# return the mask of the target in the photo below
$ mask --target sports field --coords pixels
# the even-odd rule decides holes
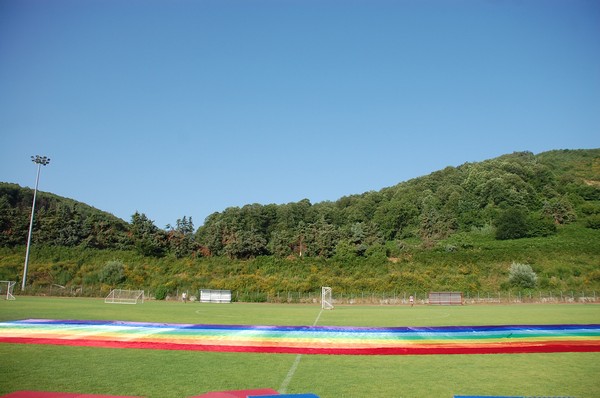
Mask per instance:
[[[21,390],[37,390],[173,398],[187,397],[210,391],[267,388],[289,393],[315,393],[322,398],[345,397],[451,397],[455,395],[495,395],[600,397],[600,353],[489,354],[485,355],[310,355],[136,349],[0,343],[0,394]],[[100,320],[187,324],[391,327],[410,326],[542,325],[557,324],[600,324],[600,305],[586,305],[438,306],[339,306],[330,311],[322,311],[319,305],[206,304],[153,301],[135,305],[104,304],[104,300],[30,297],[17,297],[16,301],[0,301],[0,321],[27,319]]]

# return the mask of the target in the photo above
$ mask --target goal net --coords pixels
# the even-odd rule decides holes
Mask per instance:
[[[332,288],[330,287],[322,287],[322,309],[326,309],[329,310],[334,308],[333,304],[332,293]]]
[[[105,299],[105,303],[116,304],[136,304],[144,302],[144,290],[133,290],[117,289],[113,289]]]
[[[16,283],[17,282],[11,281],[0,281],[0,297],[7,300],[15,300],[15,298],[13,294],[13,290]]]

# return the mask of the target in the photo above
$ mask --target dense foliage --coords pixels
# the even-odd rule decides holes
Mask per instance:
[[[430,245],[453,234],[482,228],[488,225],[497,227],[497,239],[511,239],[550,235],[556,232],[556,226],[570,223],[576,220],[578,211],[584,218],[590,217],[589,226],[596,225],[593,217],[600,212],[600,150],[546,152],[536,156],[528,152],[517,153],[478,163],[467,163],[457,167],[448,167],[432,174],[377,191],[344,197],[336,201],[313,204],[308,200],[281,205],[265,205],[253,204],[242,207],[233,207],[209,216],[196,235],[198,241],[214,255],[242,259],[263,255],[323,257],[365,257],[381,251],[386,242],[417,238],[426,245]]]
[[[571,266],[555,264],[568,250],[560,245],[563,239],[595,240],[600,230],[600,149],[551,151],[539,154],[520,152],[481,162],[452,167],[384,189],[313,204],[308,199],[286,204],[252,204],[224,209],[209,216],[197,231],[190,217],[185,216],[163,229],[159,228],[145,214],[135,212],[129,223],[81,203],[38,191],[33,238],[34,253],[31,280],[34,284],[151,287],[160,288],[161,295],[178,287],[188,286],[270,291],[311,291],[322,285],[333,284],[347,291],[367,289],[391,291],[403,286],[409,289],[447,288],[476,289],[495,286],[511,289],[510,283],[504,285],[511,261],[521,260],[536,267],[543,262],[553,269]],[[0,265],[0,279],[19,280],[21,256],[27,236],[33,191],[14,184],[0,183],[0,248],[4,248]],[[575,275],[563,272],[538,272],[537,287],[561,288],[599,286],[598,254],[592,245],[583,245],[575,255],[582,256]],[[519,241],[540,246],[553,242],[553,261],[543,260],[548,253],[523,255]],[[482,256],[481,251],[494,252],[495,242],[506,242],[498,257]]]

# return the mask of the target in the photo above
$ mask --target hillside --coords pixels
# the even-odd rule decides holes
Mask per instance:
[[[157,228],[145,214],[134,213],[129,223],[84,204],[47,193],[38,193],[29,280],[32,287],[43,288],[54,284],[67,287],[88,286],[85,290],[99,294],[114,285],[169,291],[207,287],[270,293],[316,291],[321,285],[334,285],[341,292],[373,291],[382,292],[442,289],[470,291],[516,289],[508,281],[508,272],[512,261],[530,264],[537,276],[535,288],[562,290],[599,290],[600,283],[600,149],[551,151],[536,155],[526,152],[510,154],[486,161],[451,167],[377,191],[343,197],[333,202],[312,203],[308,200],[280,205],[249,204],[243,207],[228,208],[209,216],[196,231],[191,218],[184,217],[166,231]],[[0,280],[20,280],[33,191],[8,183],[0,183]]]

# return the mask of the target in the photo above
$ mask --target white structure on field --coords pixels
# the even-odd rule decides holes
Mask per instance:
[[[105,299],[105,303],[116,304],[136,304],[144,302],[144,290],[135,290],[117,289],[113,289]]]
[[[322,309],[326,309],[329,310],[334,308],[333,304],[332,293],[332,288],[330,287],[322,287],[322,293],[321,297]]]
[[[0,296],[1,296],[7,300],[15,300],[15,298],[13,294],[13,290],[16,283],[17,282],[11,281],[0,281]]]
[[[232,298],[231,291],[229,290],[222,290],[204,289],[200,289],[200,302],[205,303],[230,303]]]

